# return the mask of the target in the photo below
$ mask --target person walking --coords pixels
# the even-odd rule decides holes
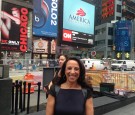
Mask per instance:
[[[85,81],[85,68],[83,64],[79,59],[74,57],[70,57],[69,59],[65,61],[61,69],[60,75],[62,76],[60,78],[56,85],[52,85],[49,91],[49,92],[46,109],[46,115],[94,115],[93,101],[92,94],[92,87],[87,85]]]
[[[54,77],[50,83],[44,86],[44,90],[46,93],[46,99],[48,96],[48,92],[52,84],[56,84],[59,80],[61,76],[60,75],[61,68],[63,64],[68,58],[68,56],[63,54],[60,54],[58,57],[59,69],[56,71],[55,72]]]

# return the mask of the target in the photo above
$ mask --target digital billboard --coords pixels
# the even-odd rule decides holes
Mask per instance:
[[[57,30],[58,32],[57,28],[58,10],[58,1],[56,0],[33,0],[34,7],[33,22],[33,35],[44,36],[53,37],[57,37]]]
[[[13,4],[11,4],[6,2],[2,2],[2,3],[1,20],[0,20],[2,24],[1,27],[1,48],[2,50],[11,51],[17,51],[26,52],[27,50],[27,35],[28,19],[28,13],[29,13],[27,8]]]
[[[93,39],[90,37],[94,35],[94,26],[95,10],[95,6],[81,0],[64,0],[63,5],[63,35],[62,40],[65,41],[78,43],[89,44],[93,44]]]
[[[103,19],[111,17],[114,15],[115,5],[115,1],[113,0],[103,0],[105,1],[102,0],[102,17]]]
[[[131,21],[123,21],[125,20],[116,22],[115,27],[115,41],[114,42],[115,46],[115,50],[118,51],[122,51],[129,52],[131,49],[131,37],[132,25]]]

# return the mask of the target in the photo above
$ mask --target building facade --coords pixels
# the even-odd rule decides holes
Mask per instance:
[[[99,46],[102,46],[107,48],[103,48],[99,49],[102,50],[99,52],[100,51],[96,51],[101,54],[102,51],[102,53],[103,57],[107,58],[108,57],[111,55],[112,58],[117,58],[117,53],[113,50],[115,50],[114,39],[115,41],[115,24],[117,21],[124,20],[130,20],[132,24],[132,30],[131,41],[132,41],[131,45],[131,49],[129,53],[129,55],[130,55],[128,59],[132,59],[134,58],[133,54],[134,40],[135,39],[134,32],[134,28],[135,10],[134,8],[135,4],[134,0],[102,0],[102,13],[101,17],[102,17],[101,21],[101,25],[95,27],[95,49],[98,49]],[[109,50],[110,49],[109,53],[107,50]],[[122,56],[123,58],[125,57],[123,56]],[[111,32],[111,36],[110,34]],[[111,51],[112,53],[110,53]],[[108,41],[110,42],[107,42]]]
[[[42,0],[38,0],[38,1],[37,5],[33,3],[37,2],[36,0],[2,0],[1,9],[1,11],[7,14],[12,17],[12,15],[14,16],[12,12],[12,9],[18,8],[19,10],[19,14],[24,8],[26,12],[26,8],[27,9],[27,22],[25,21],[22,23],[19,22],[18,26],[15,26],[15,24],[13,24],[10,26],[14,29],[9,29],[10,35],[12,32],[13,36],[12,34],[13,37],[9,36],[9,38],[6,38],[6,34],[2,33],[1,34],[1,46],[2,58],[6,60],[7,59],[49,59],[53,59],[55,58],[56,50],[56,41],[57,36],[49,36],[46,34],[40,34],[40,31],[44,31],[44,30],[49,33],[48,31],[50,27],[52,29],[53,27],[47,26],[47,30],[44,27],[45,23],[47,25],[47,21],[48,21],[52,20],[45,17],[47,12],[46,13],[45,7],[47,7],[48,6],[41,7],[43,5],[41,5],[43,1]],[[54,7],[53,11],[55,11],[57,10],[56,6],[58,7],[56,3],[57,2],[53,2],[51,7],[50,1],[48,1],[48,5],[50,4],[49,9],[50,10]],[[57,17],[56,12],[53,12],[53,13],[48,15],[48,17],[51,15],[53,16],[52,19],[54,18]],[[4,27],[3,24],[7,25],[5,20],[7,20],[3,18],[5,17],[1,17],[1,18],[4,23],[0,25],[2,26],[0,27]],[[25,15],[20,15],[20,17],[18,16],[20,19],[25,20],[26,19],[24,16]],[[36,15],[35,11],[38,6],[38,14]],[[26,26],[24,31],[20,28],[22,27],[23,29],[23,26]],[[14,20],[10,22],[12,23],[16,23],[15,22]],[[41,24],[43,24],[42,27],[40,29]],[[51,35],[54,32],[50,32]],[[11,20],[13,19],[15,19],[16,18],[11,18]],[[55,27],[56,28],[57,28],[57,24]],[[25,30],[25,35],[24,36],[24,32]],[[21,29],[22,31],[22,35],[21,33]],[[37,16],[41,15],[40,16],[40,17]],[[39,36],[38,34],[39,32]],[[22,43],[22,47],[21,45]]]

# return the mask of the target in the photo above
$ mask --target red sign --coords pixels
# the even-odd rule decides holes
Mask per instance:
[[[91,55],[94,56],[96,55],[96,51],[91,51]]]
[[[68,30],[63,30],[63,41],[67,41],[72,42],[72,31]]]

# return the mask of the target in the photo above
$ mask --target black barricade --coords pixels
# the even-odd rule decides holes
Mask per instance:
[[[12,83],[12,94],[11,98],[12,96],[11,100],[12,98],[11,103],[11,112],[13,115],[14,111],[14,93],[15,83]]]
[[[16,80],[15,85],[15,115],[18,115],[18,89],[19,87],[18,80]]]
[[[19,108],[21,112],[23,111],[22,108],[22,81],[19,81],[20,91],[19,104]]]
[[[26,95],[25,91],[26,93],[26,81],[24,81],[23,84],[23,111],[25,111],[25,105]]]
[[[11,113],[17,115],[18,115],[19,112],[21,112],[25,111],[25,103],[27,100],[27,109],[26,113],[29,114],[30,108],[30,96],[31,92],[30,91],[31,87],[31,83],[28,83],[28,93],[27,95],[28,97],[26,101],[26,92],[25,94],[26,90],[26,81],[23,82],[21,81],[16,80],[15,83],[12,84],[12,94],[11,109]],[[40,90],[41,82],[36,83],[38,84],[34,84],[38,86],[38,90],[37,101],[37,111],[39,111],[40,95]],[[23,92],[23,96],[22,94]]]
[[[38,82],[37,86],[38,84],[38,90],[37,103],[37,113],[39,111],[39,107],[40,99],[40,90],[41,82]]]

